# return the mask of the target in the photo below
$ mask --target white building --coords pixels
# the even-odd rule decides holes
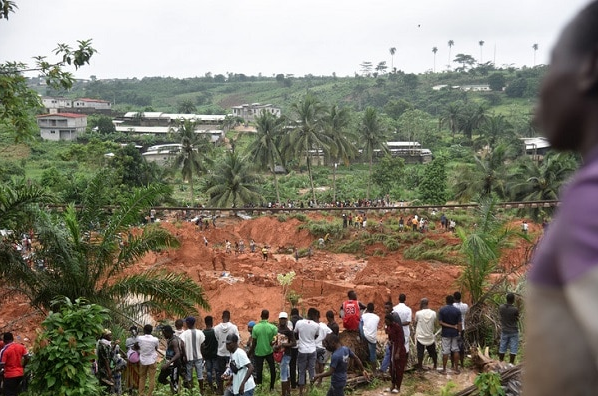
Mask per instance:
[[[69,113],[56,113],[37,116],[37,123],[40,129],[40,135],[42,139],[56,141],[69,141],[76,140],[79,134],[85,131],[87,124],[87,115],[83,114]]]
[[[266,104],[255,103],[251,104],[245,104],[238,106],[232,106],[232,115],[236,117],[241,117],[247,122],[253,122],[255,118],[264,112],[268,112],[272,114],[277,117],[281,117],[281,109],[273,107],[271,104]]]
[[[52,97],[44,96],[41,100],[44,108],[51,114],[58,113],[65,110],[70,111],[75,111],[89,113],[97,111],[102,112],[111,112],[111,103],[108,101],[98,99],[82,98],[73,100],[68,98],[60,97]]]
[[[76,109],[80,108],[100,110],[111,110],[111,103],[108,101],[97,99],[84,98],[80,98],[73,101],[71,106]]]

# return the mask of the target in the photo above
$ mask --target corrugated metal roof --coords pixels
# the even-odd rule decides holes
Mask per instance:
[[[164,134],[172,132],[172,128],[168,127],[158,126],[129,126],[117,125],[115,127],[116,131],[121,132],[141,133],[160,134]]]
[[[526,146],[526,150],[530,150],[546,148],[551,147],[551,146],[547,139],[543,137],[536,137],[532,138],[521,138]]]
[[[70,113],[55,113],[53,114],[48,114],[38,115],[37,118],[52,117],[56,117],[77,118],[86,118],[87,116],[86,114]]]

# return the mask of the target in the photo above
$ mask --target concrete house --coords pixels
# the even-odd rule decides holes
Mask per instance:
[[[246,123],[253,122],[257,116],[258,116],[263,112],[269,112],[277,117],[281,116],[281,108],[276,108],[270,104],[252,103],[254,104],[245,104],[238,106],[232,106],[232,115],[236,117],[240,117],[244,119]]]
[[[73,100],[72,105],[73,109],[84,109],[105,110],[111,110],[111,103],[108,101],[97,99],[83,98]]]
[[[53,114],[48,114],[37,116],[37,123],[40,130],[40,135],[44,140],[61,141],[69,141],[76,140],[77,136],[85,131],[87,124],[87,115],[83,114],[69,113],[57,113]]]

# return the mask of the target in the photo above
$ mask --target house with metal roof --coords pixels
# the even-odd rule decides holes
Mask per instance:
[[[40,135],[42,139],[56,141],[69,141],[76,140],[79,134],[84,133],[87,125],[87,115],[75,113],[57,113],[53,114],[37,115],[37,124],[40,129]]]

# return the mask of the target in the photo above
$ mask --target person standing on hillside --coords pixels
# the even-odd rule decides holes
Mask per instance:
[[[296,389],[297,385],[297,368],[298,348],[298,344],[291,348],[291,358],[289,366],[290,372],[290,379],[291,389]],[[291,309],[291,314],[290,321],[294,331],[297,321],[304,319],[299,315],[299,311],[296,307]]]
[[[256,384],[255,383],[252,375],[254,368],[245,351],[238,346],[239,338],[236,334],[228,334],[226,338],[225,344],[230,356],[230,369],[232,373],[232,391],[234,396],[253,396]]]
[[[348,300],[344,301],[340,309],[340,316],[343,321],[343,326],[345,330],[354,331],[358,331],[361,315],[361,311],[367,307],[357,300],[357,295],[354,290],[350,290],[347,294]]]
[[[189,388],[193,388],[193,373],[195,370],[201,395],[204,393],[204,385],[203,370],[204,362],[202,352],[202,345],[205,340],[205,334],[200,330],[195,328],[196,321],[195,317],[190,316],[185,319],[185,322],[187,329],[181,334],[180,339],[184,342],[185,350],[185,355],[187,359],[185,370],[185,386]]]
[[[362,316],[361,320],[362,322],[362,334],[368,344],[369,358],[370,367],[372,371],[376,370],[377,366],[376,352],[377,340],[377,336],[378,326],[380,321],[380,317],[374,313],[374,303],[370,301],[367,305],[366,310]]]
[[[144,334],[136,337],[136,343],[139,348],[140,373],[139,378],[139,396],[152,396],[155,386],[155,380],[157,368],[157,364],[159,341],[156,337],[152,335],[153,325],[147,324],[143,327]],[[149,377],[149,388],[147,394],[145,391],[146,381]]]
[[[388,369],[390,365],[391,355],[391,349],[390,342],[387,342],[385,349],[385,354],[380,367],[380,372],[385,373]],[[400,317],[393,309],[393,304],[391,300],[386,301],[384,305],[385,315],[390,314],[395,322],[402,326],[402,322]]]
[[[499,359],[502,363],[506,352],[508,348],[510,352],[510,363],[514,364],[517,353],[518,352],[519,338],[518,324],[519,320],[519,312],[518,308],[514,306],[515,300],[515,295],[512,293],[508,293],[506,297],[506,304],[501,304],[499,307],[499,311],[501,326],[501,334],[499,350]]]
[[[461,367],[464,367],[465,349],[465,318],[467,313],[469,309],[468,304],[461,302],[462,296],[459,291],[455,291],[453,295],[455,301],[453,305],[460,310],[462,322],[461,323],[461,329],[459,337],[459,355],[460,359]]]
[[[180,319],[176,319],[174,325],[175,325],[175,329],[174,332],[176,336],[180,337],[185,330],[183,327],[185,323],[185,321],[184,320],[179,318]]]
[[[338,336],[340,331],[340,328],[338,324],[335,320],[334,313],[332,310],[328,310],[326,313],[327,324],[330,329],[334,334]]]
[[[322,373],[324,371],[324,367],[329,357],[330,357],[327,350],[323,345],[324,340],[328,334],[333,333],[326,323],[320,322],[321,313],[318,311],[316,320],[319,326],[319,333],[316,340],[316,363],[315,370],[316,374]],[[321,380],[315,384],[319,386],[321,384]]]
[[[439,310],[438,317],[439,323],[442,328],[441,332],[442,342],[443,366],[443,373],[445,373],[449,355],[451,356],[452,367],[456,375],[459,374],[459,345],[458,340],[461,329],[462,322],[461,317],[461,312],[453,305],[454,301],[453,295],[448,295],[446,298],[446,305]]]
[[[293,332],[288,324],[288,316],[286,312],[279,312],[279,319],[278,334],[275,349],[278,350],[282,349],[284,352],[280,365],[280,376],[282,396],[291,396],[290,371],[291,352],[293,347],[296,346],[296,340]]]
[[[399,316],[401,319],[401,323],[403,328],[403,332],[405,337],[405,348],[408,358],[410,350],[410,326],[412,319],[412,309],[406,305],[406,295],[402,293],[399,296],[399,303],[393,309]]]
[[[424,352],[426,349],[433,362],[434,371],[437,369],[437,354],[435,341],[436,312],[430,309],[429,308],[429,303],[427,298],[422,298],[420,301],[420,310],[416,312],[414,321],[416,330],[415,333],[417,356],[417,370],[423,370],[423,364]]]
[[[139,353],[135,346],[138,333],[138,328],[134,326],[129,327],[130,335],[125,341],[125,345],[127,349],[127,365],[124,373],[125,389],[128,393],[132,393],[133,389],[137,390],[139,387],[139,371],[140,367],[139,362]]]
[[[552,52],[551,62],[540,88],[540,97],[536,118],[554,150],[580,152],[584,162],[563,191],[557,213],[535,252],[527,278],[525,371],[523,381],[524,396],[542,396],[563,395],[572,396],[596,394],[598,387],[598,316],[594,314],[591,304],[598,299],[598,218],[595,214],[598,210],[598,108],[598,52],[598,2],[592,1],[564,28]]]
[[[273,349],[272,344],[278,332],[278,330],[276,326],[268,322],[269,316],[269,310],[263,309],[260,316],[261,320],[254,326],[251,335],[253,339],[248,356],[254,356],[255,360],[256,374],[256,385],[262,385],[263,365],[265,360],[270,368],[270,385],[269,390],[273,391],[276,378],[276,373],[275,364],[273,356]]]
[[[29,356],[25,347],[21,344],[14,342],[14,337],[12,333],[8,332],[3,334],[4,346],[0,352],[0,361],[2,364],[4,371],[4,375],[3,388],[5,396],[15,396],[20,393],[24,377],[24,368],[29,360]]]
[[[206,327],[203,331],[204,335],[204,341],[202,344],[202,354],[205,364],[206,375],[209,387],[215,394],[215,385],[218,381],[215,377],[216,375],[218,342],[216,338],[213,326],[213,316],[205,316],[204,321]]]
[[[179,377],[183,371],[183,365],[182,358],[183,354],[182,349],[182,343],[179,337],[175,335],[171,325],[165,325],[162,329],[162,333],[167,342],[167,346],[164,359],[162,363],[158,381],[162,384],[170,383],[171,392],[174,394],[178,393],[179,387]]]
[[[403,328],[400,324],[396,322],[392,314],[388,313],[385,317],[385,332],[387,333],[390,346],[390,363],[391,387],[386,390],[388,392],[395,393],[399,393],[403,378],[404,371],[407,363],[407,356],[405,348]]]
[[[306,376],[308,372],[312,383],[313,383],[315,375],[316,353],[316,339],[319,333],[320,328],[317,322],[318,312],[316,308],[308,308],[307,319],[298,320],[295,326],[295,331],[298,342],[298,356],[297,363],[299,380],[298,378],[299,395],[303,396],[306,383]]]
[[[96,375],[99,381],[100,385],[105,391],[103,392],[112,393],[114,382],[112,370],[113,367],[112,362],[114,357],[112,347],[112,332],[105,328],[97,344],[96,349],[97,367],[98,367]]]
[[[228,335],[234,334],[240,339],[238,328],[236,325],[230,322],[230,311],[224,310],[222,314],[222,322],[215,327],[214,330],[215,336],[218,342],[217,363],[216,371],[218,390],[220,395],[223,394],[223,388],[222,375],[226,369],[230,359],[230,354],[227,348],[226,341]]]

